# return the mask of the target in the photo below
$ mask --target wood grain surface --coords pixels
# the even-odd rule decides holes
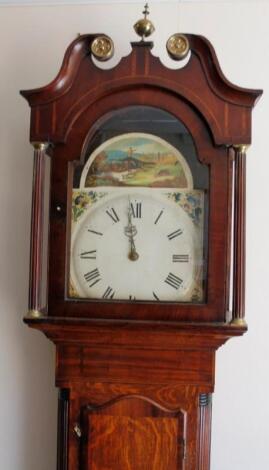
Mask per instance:
[[[31,107],[31,141],[49,142],[51,161],[48,282],[47,317],[25,319],[29,326],[43,332],[56,346],[56,385],[61,389],[59,404],[58,470],[210,470],[211,404],[202,402],[200,397],[214,392],[216,350],[230,338],[244,334],[246,325],[229,325],[231,239],[233,235],[235,254],[233,297],[238,318],[244,316],[245,171],[245,154],[237,152],[234,177],[233,152],[229,149],[236,144],[249,144],[251,140],[251,111],[262,92],[258,90],[246,90],[231,84],[221,72],[213,47],[201,36],[187,35],[192,55],[186,66],[176,70],[166,68],[151,52],[152,43],[142,42],[132,44],[132,51],[113,68],[104,71],[96,66],[89,53],[90,45],[97,35],[87,34],[79,37],[68,47],[58,76],[47,87],[21,92]],[[67,297],[68,265],[71,221],[69,195],[71,190],[74,165],[85,161],[84,149],[100,124],[105,122],[114,111],[129,106],[150,106],[167,111],[182,122],[193,138],[199,162],[209,168],[208,265],[206,298],[203,304],[141,302],[77,301]],[[39,224],[43,206],[42,163],[39,153],[35,158],[37,170],[34,184],[31,253],[30,305],[38,309],[41,278],[42,240]],[[235,183],[235,225],[232,224],[232,200],[233,178]]]
[[[109,405],[96,410],[87,408],[84,412],[85,425],[82,427],[86,430],[83,449],[83,463],[82,468],[86,470],[90,469],[131,470],[178,470],[183,468],[185,435],[184,416],[183,412],[169,412],[142,398],[133,396],[114,402]]]

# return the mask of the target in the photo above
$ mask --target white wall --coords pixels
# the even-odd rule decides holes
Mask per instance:
[[[96,5],[0,7],[0,86],[1,112],[0,181],[1,200],[0,211],[1,228],[0,233],[0,300],[1,304],[0,351],[0,467],[9,470],[51,470],[56,468],[56,392],[54,388],[54,349],[48,340],[39,333],[31,330],[21,323],[27,307],[31,181],[32,177],[32,150],[28,143],[29,121],[29,106],[18,94],[19,90],[46,85],[57,73],[66,47],[78,33],[105,32],[114,39],[116,46],[116,61],[130,50],[129,42],[135,38],[131,27],[140,14],[142,4],[100,4]],[[247,300],[246,305],[249,333],[242,338],[232,340],[218,352],[217,361],[216,392],[214,396],[212,470],[266,470],[269,466],[268,440],[269,434],[269,382],[267,358],[269,353],[267,338],[269,323],[267,304],[269,271],[268,218],[268,184],[269,162],[268,156],[269,86],[269,37],[268,28],[269,4],[264,2],[173,2],[153,3],[151,10],[156,27],[154,54],[165,57],[165,42],[170,34],[177,31],[198,33],[207,36],[214,44],[224,73],[234,83],[248,87],[264,88],[265,93],[253,114],[253,145],[248,153],[247,240]],[[167,59],[163,59],[168,64],[172,63]]]

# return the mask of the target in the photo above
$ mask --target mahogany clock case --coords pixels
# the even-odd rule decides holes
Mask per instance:
[[[198,36],[188,35],[191,49],[191,57],[187,65],[178,71],[165,68],[151,53],[152,43],[133,43],[131,54],[121,60],[115,68],[103,71],[94,64],[89,53],[89,46],[95,35],[85,35],[78,38],[69,46],[61,69],[55,80],[46,87],[36,90],[22,92],[32,108],[31,121],[31,141],[49,141],[51,158],[50,215],[48,283],[47,305],[41,305],[50,317],[81,317],[105,319],[222,322],[230,318],[229,305],[232,181],[233,177],[233,151],[229,149],[233,144],[250,141],[250,124],[251,110],[260,92],[240,89],[228,83],[220,71],[213,48],[205,39]],[[207,268],[206,295],[203,303],[116,302],[103,301],[73,301],[67,294],[70,221],[70,192],[72,187],[74,163],[83,163],[86,143],[90,142],[99,127],[117,111],[135,106],[157,108],[170,113],[187,128],[193,140],[199,162],[208,169],[209,177],[208,200],[208,245],[205,253]]]
[[[21,92],[31,106],[31,126],[30,139],[35,148],[30,275],[29,312],[25,319],[29,326],[41,331],[56,344],[56,385],[59,389],[58,450],[58,470],[99,469],[124,470],[128,468],[143,470],[210,470],[211,397],[214,387],[216,350],[231,337],[243,335],[247,328],[244,318],[245,236],[245,175],[246,147],[251,141],[251,111],[262,91],[241,89],[228,82],[221,72],[213,47],[202,36],[186,35],[190,45],[190,59],[184,67],[176,70],[168,69],[151,53],[152,43],[146,42],[133,43],[131,53],[111,69],[103,70],[96,66],[90,54],[91,43],[98,35],[79,36],[67,49],[61,69],[55,80],[44,88]],[[142,302],[95,300],[72,298],[68,289],[71,216],[71,196],[79,169],[102,140],[102,134],[117,117],[135,111],[165,113],[189,135],[194,149],[186,155],[194,177],[194,187],[205,191],[207,203],[204,238],[204,281],[205,295],[201,302]],[[43,303],[41,295],[44,280],[42,276],[44,213],[44,167],[46,146],[51,163],[48,260],[48,293]],[[123,118],[117,132],[134,131]],[[146,133],[147,128],[139,122],[135,130]],[[164,137],[164,128],[151,131]],[[230,270],[232,274],[232,291],[230,296]],[[229,307],[232,297],[232,312]]]

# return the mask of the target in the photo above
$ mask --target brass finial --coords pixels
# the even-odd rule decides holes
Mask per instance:
[[[155,28],[153,24],[147,17],[149,14],[149,7],[147,3],[146,3],[143,11],[144,17],[136,22],[134,26],[134,29],[137,34],[142,38],[142,41],[144,41],[144,38],[150,36],[155,30]]]
[[[149,14],[149,6],[147,2],[144,7],[144,11],[143,12],[145,20]]]

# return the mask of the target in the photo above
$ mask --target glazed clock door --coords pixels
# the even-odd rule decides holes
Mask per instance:
[[[73,171],[72,204],[72,215],[70,243],[70,268],[67,290],[70,298],[88,302],[92,300],[111,302],[125,301],[195,303],[205,302],[206,292],[207,248],[207,208],[208,168],[198,161],[192,137],[182,122],[168,113],[156,108],[136,105],[116,112],[97,129],[87,144],[84,153],[84,164],[76,166]]]
[[[86,470],[100,469],[119,470],[184,470],[185,440],[185,417],[183,412],[179,411],[173,412],[160,408],[150,401],[135,396],[112,401],[103,407],[93,408],[89,406],[83,410],[83,421],[82,462],[81,469]]]

